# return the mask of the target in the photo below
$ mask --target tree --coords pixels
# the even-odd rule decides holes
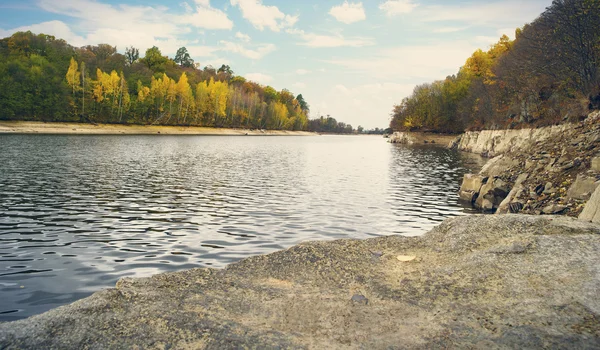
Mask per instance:
[[[179,48],[173,61],[183,67],[189,68],[193,68],[194,66],[194,61],[191,57],[187,49],[188,48],[183,47]]]
[[[136,48],[132,46],[126,48],[125,55],[127,62],[130,66],[134,64],[139,58],[139,49]]]
[[[299,94],[296,98],[296,99],[300,105],[300,107],[304,113],[308,113],[310,111],[310,107],[306,101],[305,100],[302,94]]]
[[[74,97],[76,90],[78,90],[80,86],[81,81],[80,83],[81,74],[78,69],[78,65],[74,58],[71,58],[70,64],[66,75],[66,78],[69,85],[72,89],[72,93]]]
[[[143,59],[144,64],[151,70],[155,71],[164,71],[164,67],[168,60],[165,56],[164,58],[159,48],[155,46],[151,48],[147,49],[145,56]]]

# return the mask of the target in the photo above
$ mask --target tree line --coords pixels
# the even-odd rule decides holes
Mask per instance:
[[[416,86],[412,94],[393,107],[391,125],[394,130],[408,131],[413,130],[455,133],[471,130],[509,128],[528,126],[543,126],[577,119],[600,107],[600,0],[555,0],[535,21],[516,30],[515,40],[511,40],[505,35],[487,51],[477,50],[455,74],[443,80]]]
[[[124,54],[118,53],[116,47],[105,44],[94,46],[74,47],[62,40],[49,35],[18,32],[0,42],[0,120],[22,120],[74,122],[146,124],[270,129],[277,130],[304,130],[317,131],[322,119],[309,120],[310,107],[301,94],[296,95],[285,89],[278,91],[270,86],[264,86],[236,75],[227,64],[216,69],[208,65],[202,69],[194,61],[185,47],[180,48],[173,59],[163,55],[157,47],[151,47],[142,58],[138,48],[128,47]],[[346,124],[332,133],[347,130]]]

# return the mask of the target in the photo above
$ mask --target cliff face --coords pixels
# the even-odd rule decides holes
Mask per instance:
[[[567,348],[592,349],[600,347],[600,255],[600,226],[564,217],[472,215],[448,220],[422,237],[391,236],[359,241],[351,240],[305,243],[281,252],[246,259],[223,270],[198,269],[140,279],[123,278],[115,288],[99,292],[88,298],[29,319],[0,325],[0,349],[230,349],[248,348],[331,349],[388,349],[477,348],[512,349]]]
[[[493,157],[484,167],[479,174],[466,175],[459,193],[461,200],[472,203],[475,207],[485,212],[541,214],[562,214],[572,216],[579,216],[588,201],[600,184],[600,111],[589,115],[584,122],[534,129],[469,132],[459,137],[451,143],[450,147],[463,151],[479,153],[485,156]],[[588,213],[586,218],[595,216]]]

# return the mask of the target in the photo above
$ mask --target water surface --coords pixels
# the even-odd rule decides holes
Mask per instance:
[[[220,267],[248,256],[272,252],[308,240],[327,240],[343,238],[366,238],[384,235],[421,235],[446,218],[466,214],[457,201],[457,191],[463,174],[481,165],[477,158],[432,146],[409,147],[389,144],[379,137],[326,136],[304,137],[242,137],[152,136],[0,135],[0,321],[17,320],[68,303],[115,284],[119,278],[127,276],[148,276],[156,273],[200,267]]]

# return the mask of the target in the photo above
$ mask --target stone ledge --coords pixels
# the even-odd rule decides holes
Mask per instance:
[[[140,279],[122,279],[115,287],[77,302],[25,320],[0,325],[0,348],[17,349],[165,349],[306,348],[348,349],[431,348],[598,348],[600,344],[600,226],[565,217],[511,215],[495,216],[462,216],[448,220],[422,237],[412,238],[396,236],[376,238],[362,241],[350,240],[305,243],[273,254],[249,258],[222,270],[198,269]]]

